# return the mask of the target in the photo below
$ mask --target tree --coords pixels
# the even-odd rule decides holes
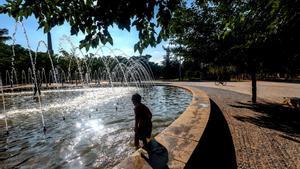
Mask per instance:
[[[11,37],[9,36],[5,36],[8,34],[8,30],[4,28],[5,29],[0,29],[0,43],[4,43],[6,41],[11,39]]]
[[[170,78],[171,74],[170,65],[170,57],[171,51],[169,47],[164,47],[163,45],[163,49],[166,51],[166,55],[164,55],[164,59],[163,63],[164,67],[164,78]]]
[[[163,62],[162,60],[163,68],[163,77],[166,79],[171,79],[179,77],[177,76],[179,72],[179,61],[175,58],[172,55],[171,57],[172,52],[171,47],[164,47],[163,45],[163,48],[166,52],[167,53],[163,56],[164,58]]]
[[[128,66],[133,66],[128,64],[130,59],[137,62],[145,68],[148,72],[151,77],[159,78],[161,71],[161,66],[157,64],[150,61],[151,55],[146,55],[134,56],[127,58],[124,56],[115,56],[114,58],[110,56],[106,56],[98,57],[93,54],[89,53],[83,58],[76,56],[75,50],[71,50],[71,53],[64,50],[60,50],[60,53],[55,55],[48,55],[48,52],[37,52],[36,59],[36,67],[37,75],[43,79],[43,82],[47,82],[49,83],[56,82],[53,75],[53,71],[49,56],[51,59],[55,68],[60,73],[56,74],[57,82],[63,82],[66,80],[71,83],[75,80],[86,80],[83,75],[87,75],[92,80],[100,80],[107,71],[113,71],[114,67],[117,73],[124,73],[119,71],[118,70],[119,66],[116,66],[118,62],[124,65],[123,70]],[[30,80],[31,82],[32,76],[31,62],[28,50],[15,43],[14,48],[16,54],[15,59],[14,68],[16,72],[17,77],[14,77],[13,84],[17,82],[22,83],[26,81],[28,84]],[[8,45],[4,43],[0,43],[0,72],[2,80],[4,85],[8,85],[12,83],[8,80],[11,78],[11,67],[12,45]],[[105,69],[108,65],[109,70]],[[34,53],[34,50],[29,52]],[[123,77],[122,75],[117,77]]]
[[[179,51],[184,54],[186,62],[191,61],[199,66],[203,63],[212,67],[226,67],[239,72],[246,72],[251,74],[252,84],[252,102],[256,103],[256,85],[257,73],[263,73],[264,71],[273,72],[284,72],[292,75],[299,73],[299,54],[300,52],[298,47],[300,34],[299,31],[300,20],[298,16],[300,8],[300,2],[295,0],[290,1],[284,0],[276,0],[254,1],[251,0],[243,1],[236,0],[232,1],[221,1],[217,0],[203,1],[194,1],[191,7],[181,6],[182,10],[177,10],[170,22],[170,30],[173,43],[182,45],[184,49]],[[185,25],[185,29],[180,29],[179,25]]]
[[[99,43],[106,44],[108,41],[112,46],[113,40],[108,30],[110,26],[116,26],[120,29],[130,31],[132,25],[135,27],[139,33],[139,40],[134,47],[135,52],[137,49],[141,53],[143,49],[149,46],[154,46],[168,36],[168,29],[169,21],[173,14],[179,3],[179,0],[129,0],[125,1],[113,0],[100,0],[96,1],[92,0],[72,0],[48,1],[16,0],[18,1],[9,1],[0,7],[0,13],[6,13],[18,20],[22,20],[23,18],[33,15],[36,17],[39,23],[39,28],[43,28],[45,33],[50,31],[55,26],[64,24],[64,22],[68,22],[71,27],[71,35],[77,35],[80,31],[86,35],[84,39],[80,41],[80,47],[84,47],[88,50],[91,46],[95,48]],[[161,28],[157,36],[155,28]],[[158,12],[154,12],[156,8]]]
[[[279,36],[287,30],[295,30],[294,34],[299,36],[299,29],[300,21],[296,17],[299,12],[299,1],[271,0],[267,0],[265,1],[232,1],[228,6],[230,10],[233,14],[223,20],[223,37],[226,38],[234,39],[232,46],[244,54],[245,59],[243,59],[251,73],[252,85],[252,102],[256,103],[256,74],[265,64],[271,61],[275,58],[284,58],[284,60],[294,56],[292,55],[278,55],[273,52],[270,47],[288,37],[294,40],[293,36],[285,34],[284,36]],[[278,52],[283,50],[290,49],[290,46],[286,46],[278,51]],[[268,57],[268,53],[274,54],[272,58]],[[287,41],[286,42],[293,47],[295,45]],[[277,66],[283,65],[285,63],[281,63]]]

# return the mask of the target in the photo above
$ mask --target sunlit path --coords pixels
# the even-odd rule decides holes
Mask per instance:
[[[206,83],[186,83],[192,86],[197,86],[199,89],[204,90],[220,109],[224,116],[229,126],[234,146],[236,159],[238,168],[259,168],[278,169],[287,168],[296,169],[300,167],[300,114],[295,110],[282,105],[271,102],[270,99],[274,99],[279,101],[278,98],[282,97],[285,87],[289,86],[290,91],[285,93],[290,96],[294,96],[298,95],[299,84],[291,84],[277,83],[261,82],[259,87],[269,88],[260,93],[259,97],[264,97],[270,100],[259,99],[257,105],[252,105],[250,95],[244,94],[246,89],[247,83],[228,83],[227,86],[217,88],[227,88],[227,90],[221,89],[217,89],[214,84],[205,82]],[[272,92],[271,97],[268,97],[268,92]],[[224,141],[223,139],[219,139],[220,143]],[[217,112],[211,111],[212,114]],[[202,86],[210,86],[211,87],[204,87]]]
[[[296,83],[271,82],[262,81],[258,81],[257,84],[257,96],[264,99],[274,102],[282,103],[284,99],[284,97],[300,97],[300,84]],[[215,88],[223,89],[245,94],[250,95],[251,95],[251,83],[252,82],[249,81],[245,82],[227,82],[226,86],[220,85],[216,85],[215,82],[174,82],[175,84],[178,83],[195,86],[199,86]]]

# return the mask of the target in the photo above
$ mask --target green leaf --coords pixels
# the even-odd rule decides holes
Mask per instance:
[[[78,29],[74,26],[72,26],[71,29],[71,35],[73,35],[77,34],[78,31],[75,29]]]
[[[162,40],[160,35],[157,37],[157,41],[156,41],[158,44],[161,43]]]
[[[137,25],[138,21],[139,20],[134,20],[136,21],[133,21],[131,25],[133,26]]]
[[[143,48],[139,47],[138,50],[141,55],[143,52]]]
[[[50,32],[49,31],[50,29],[48,24],[46,23],[44,23],[44,33]]]
[[[107,39],[109,43],[113,46],[113,40],[110,34],[106,35],[108,36]]]
[[[136,52],[139,47],[139,46],[137,42],[134,46],[134,52]]]
[[[131,25],[136,27],[139,33],[146,32],[139,35],[140,40],[144,40],[144,43],[153,45],[153,42],[149,41],[147,34],[148,31],[153,31],[155,24],[153,23],[160,23],[160,21],[156,22],[155,20],[159,19],[167,23],[170,18],[168,14],[175,11],[174,7],[179,4],[179,0],[172,1],[172,3],[164,1],[156,1],[150,2],[146,1],[136,2],[132,0],[126,1],[116,1],[113,6],[108,0],[102,1],[98,0],[96,5],[94,4],[95,0],[78,1],[56,0],[37,1],[25,0],[7,0],[0,7],[0,12],[6,13],[16,19],[22,20],[23,17],[33,16],[40,22],[39,28],[43,28],[44,32],[48,32],[49,30],[57,25],[63,25],[65,20],[71,25],[70,31],[71,35],[77,35],[79,31],[90,34],[93,32],[101,32],[106,28],[116,25],[121,29],[131,30]],[[113,46],[113,39],[109,34],[100,35],[100,42],[104,44],[108,42]],[[88,37],[84,43],[90,44],[94,47],[96,43],[89,38]],[[153,15],[158,7],[157,18]],[[140,44],[135,50],[139,50],[143,45]],[[83,45],[88,48],[89,46]]]
[[[90,43],[87,43],[85,46],[86,50],[88,51],[90,47]]]

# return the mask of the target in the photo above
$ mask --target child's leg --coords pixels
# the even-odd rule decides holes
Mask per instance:
[[[137,133],[135,133],[134,144],[136,147],[137,149],[139,146],[139,137]]]
[[[149,152],[149,148],[150,148],[146,137],[145,137],[142,139],[143,143],[143,149],[147,151],[149,154],[148,150]],[[149,138],[149,140],[150,140],[150,139]]]

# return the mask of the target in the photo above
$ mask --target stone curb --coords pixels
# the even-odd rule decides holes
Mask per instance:
[[[154,138],[161,144],[167,148],[168,152],[169,160],[168,165],[170,169],[177,169],[184,168],[201,138],[208,121],[210,114],[210,103],[209,98],[205,92],[195,88],[189,86],[160,83],[157,85],[162,85],[173,86],[185,89],[189,91],[194,95],[192,101],[185,111],[169,126]],[[115,165],[114,169],[149,169],[152,167],[141,157],[140,153],[144,150],[139,149],[116,166]]]

